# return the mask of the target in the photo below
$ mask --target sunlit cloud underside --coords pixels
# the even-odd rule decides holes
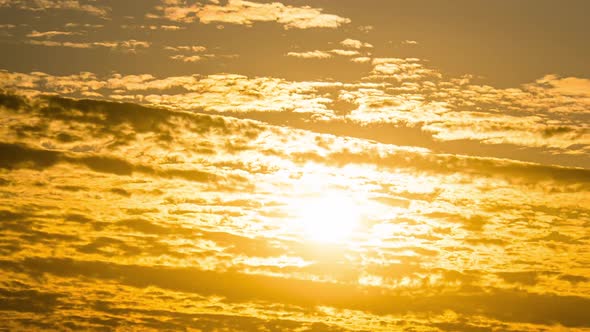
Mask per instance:
[[[58,329],[73,324],[82,329],[104,324],[173,328],[191,325],[206,329],[207,324],[262,326],[269,324],[295,328],[388,330],[393,326],[500,326],[507,329],[536,329],[557,324],[572,327],[586,327],[588,300],[580,295],[589,290],[587,276],[589,204],[589,171],[496,159],[442,155],[427,151],[266,125],[259,122],[146,108],[133,105],[49,98],[27,100],[5,95],[2,100],[2,197],[4,308],[13,314],[3,323],[16,327],[43,321]],[[97,322],[91,317],[108,317],[109,322]]]

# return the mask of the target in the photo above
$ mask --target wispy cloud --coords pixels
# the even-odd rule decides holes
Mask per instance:
[[[114,41],[102,41],[82,42],[64,41],[42,40],[37,40],[28,40],[26,43],[33,45],[52,47],[56,47],[77,48],[81,49],[102,48],[107,48],[127,52],[135,52],[140,49],[150,48],[151,43],[150,42],[134,40]]]
[[[25,36],[32,38],[52,38],[56,36],[68,36],[75,35],[79,34],[79,33],[68,31],[47,31],[41,32],[37,31],[33,31]]]

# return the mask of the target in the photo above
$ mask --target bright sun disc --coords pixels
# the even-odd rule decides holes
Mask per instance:
[[[298,204],[297,211],[298,220],[301,224],[305,237],[310,240],[320,242],[340,242],[349,238],[354,232],[359,223],[360,215],[356,202],[348,196],[339,194],[334,194],[315,198],[308,198]]]

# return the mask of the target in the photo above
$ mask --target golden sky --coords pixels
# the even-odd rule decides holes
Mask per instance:
[[[0,0],[0,330],[124,331],[590,331],[590,58],[588,1],[476,1],[294,0],[277,2],[234,0]]]

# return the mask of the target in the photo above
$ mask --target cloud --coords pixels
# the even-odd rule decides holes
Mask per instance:
[[[488,145],[512,145],[539,149],[539,153],[564,154],[581,157],[590,150],[590,133],[584,113],[590,101],[582,95],[567,94],[545,83],[530,83],[518,88],[499,89],[469,83],[469,77],[447,79],[436,71],[425,66],[417,59],[355,57],[350,61],[372,64],[373,70],[361,83],[318,81],[300,82],[268,77],[250,77],[232,74],[177,76],[158,78],[148,74],[123,76],[117,73],[102,79],[91,73],[63,76],[55,76],[37,72],[29,74],[0,72],[4,77],[1,85],[6,89],[19,89],[20,93],[37,94],[41,91],[90,97],[104,97],[117,100],[138,102],[155,106],[190,110],[200,108],[207,111],[249,113],[253,116],[258,112],[293,112],[306,114],[319,126],[322,121],[349,127],[355,132],[360,132],[363,125],[377,127],[390,124],[398,128],[416,129],[424,138],[421,144],[432,144],[432,140],[442,142],[471,140]],[[170,55],[174,61],[196,62],[224,56],[202,53],[199,45],[174,47],[182,54]],[[288,56],[304,58],[322,58],[334,56],[332,51],[312,51],[308,52],[289,52]],[[339,111],[339,105],[353,105],[344,112]],[[200,53],[191,54],[194,48]]]
[[[124,322],[130,326],[154,328],[196,326],[194,313],[248,318],[229,326],[258,326],[272,317],[288,317],[287,326],[315,326],[321,330],[355,328],[371,330],[377,320],[385,331],[395,327],[465,326],[465,322],[477,321],[480,327],[518,330],[524,324],[534,329],[548,329],[557,324],[573,328],[590,325],[583,309],[588,299],[570,295],[587,283],[583,269],[561,269],[567,264],[583,266],[584,255],[565,255],[561,253],[583,251],[589,240],[581,235],[586,224],[590,175],[589,170],[518,162],[512,160],[443,154],[424,149],[389,145],[363,139],[319,133],[243,119],[96,100],[76,100],[53,96],[27,97],[0,94],[0,204],[2,271],[8,281],[0,284],[9,301],[11,319],[19,311],[34,321],[44,314],[50,327],[107,327]],[[229,93],[288,81],[251,79],[238,75],[194,76],[159,79],[151,75],[117,76],[104,81],[89,73],[59,78],[37,72],[34,84],[92,82],[99,92],[103,89],[194,89],[200,93]],[[361,222],[350,242],[322,245],[308,241],[298,229],[297,210],[316,197],[345,191],[360,210]],[[334,90],[353,100],[348,89],[373,89],[377,86],[305,84],[292,91],[325,95]],[[32,326],[30,321],[13,320],[14,329]],[[81,309],[75,304],[82,295],[88,305]],[[205,318],[212,326],[220,323],[213,318]],[[68,316],[67,321],[50,318]]]
[[[132,40],[116,41],[104,41],[82,42],[55,41],[45,40],[29,40],[25,42],[32,45],[51,47],[61,47],[85,49],[98,48],[102,47],[120,51],[134,53],[139,49],[143,49],[151,47],[151,42],[141,41],[130,39]]]
[[[350,48],[358,49],[365,48],[371,48],[374,46],[369,43],[363,42],[362,41],[348,38],[342,41],[339,43],[343,46]]]
[[[208,50],[205,46],[197,45],[182,45],[178,46],[165,46],[164,50],[179,53],[174,55],[169,56],[170,59],[181,61],[186,63],[190,63],[199,62],[208,59],[219,58],[221,57],[230,58],[234,56],[208,54],[202,53]]]
[[[357,63],[367,63],[371,62],[371,58],[369,57],[354,57],[356,58],[352,58],[351,61]]]
[[[35,11],[58,10],[69,10],[82,12],[103,18],[107,17],[111,10],[109,7],[95,5],[94,1],[64,0],[0,0],[0,7],[5,7],[16,8],[22,10]]]
[[[464,111],[462,112],[448,112],[443,115],[440,120],[424,126],[423,129],[434,132],[434,138],[445,140],[477,139],[490,144],[496,144],[509,143],[518,145],[546,147],[553,147],[565,149],[574,144],[590,145],[590,127],[574,123],[567,123],[551,124],[542,117],[538,116],[515,116]]]
[[[330,58],[333,56],[332,55],[328,53],[323,51],[315,50],[316,51],[298,52],[288,52],[287,55],[288,56],[300,58],[311,59],[325,59]]]
[[[333,57],[333,55],[348,56],[356,56],[360,55],[360,52],[356,50],[332,49],[333,50],[326,51],[316,50],[312,51],[300,52],[287,52],[287,56],[302,58],[309,59],[328,59]]]
[[[80,34],[78,33],[67,31],[50,31],[40,32],[35,30],[25,36],[32,38],[52,38],[56,36],[60,36],[73,35]]]
[[[403,55],[417,43],[399,38],[391,46],[403,52],[397,58],[371,38],[389,34],[382,24],[352,27],[336,3],[218,0],[157,0],[137,6],[105,1],[0,1],[2,12],[17,20],[21,15],[32,19],[3,27],[13,36],[5,41],[7,49],[37,51],[16,61],[26,72],[0,71],[0,326],[9,330],[176,330],[395,331],[399,330],[536,331],[590,328],[588,288],[590,241],[590,162],[588,77],[550,74],[517,86],[493,86],[476,74],[448,75],[427,60]],[[322,243],[309,229],[328,221],[333,225],[316,232],[330,233],[352,215],[354,231],[341,241]],[[248,45],[260,33],[269,38],[295,37],[297,42]],[[248,66],[266,56],[274,63]],[[158,8],[146,20],[145,12],[157,4]],[[106,10],[101,14],[90,14],[91,7]],[[79,54],[69,68],[62,63]],[[252,37],[240,41],[240,31]]]
[[[45,273],[72,278],[89,277],[102,281],[115,280],[125,285],[141,288],[155,285],[159,288],[205,295],[220,295],[231,301],[243,302],[251,300],[275,301],[309,308],[318,304],[332,307],[357,309],[378,314],[398,314],[406,312],[420,312],[441,313],[446,309],[465,314],[480,314],[510,322],[522,322],[540,324],[551,324],[558,323],[570,327],[586,327],[590,325],[584,310],[588,303],[587,298],[576,296],[557,296],[549,294],[535,294],[516,290],[506,291],[495,289],[485,293],[465,294],[442,294],[415,299],[409,296],[384,293],[374,288],[353,288],[342,285],[318,282],[290,280],[279,278],[236,274],[231,272],[219,273],[188,268],[147,267],[135,265],[123,265],[100,262],[88,262],[50,258],[44,259],[30,258],[21,262],[9,264],[30,273]],[[555,310],[554,301],[559,301],[561,305],[559,310]],[[398,303],[393,308],[389,303]]]
[[[96,172],[118,175],[131,175],[135,172],[168,178],[173,178],[178,177],[189,181],[202,182],[207,182],[214,179],[215,175],[205,172],[192,169],[191,170],[173,169],[156,169],[150,166],[142,165],[134,165],[125,160],[106,156],[94,156],[92,155],[80,157],[67,155],[59,152],[47,150],[38,150],[23,145],[0,143],[0,151],[10,156],[0,162],[0,168],[4,168],[10,170],[23,168],[42,169],[48,168],[62,162],[83,165]],[[118,193],[123,192],[118,189]]]
[[[391,78],[399,81],[414,80],[418,80],[432,77],[435,78],[440,78],[441,74],[434,70],[423,66],[420,62],[420,59],[414,58],[374,58],[372,61],[373,69],[368,79],[387,79]]]
[[[169,57],[174,60],[178,60],[184,62],[198,62],[204,59],[200,56],[196,55],[191,56],[179,55],[174,55]]]
[[[358,51],[354,50],[346,50],[338,49],[334,49],[330,51],[331,53],[343,56],[356,56],[360,54]]]
[[[179,46],[167,46],[166,45],[165,50],[174,51],[192,51],[190,52],[200,53],[205,51],[208,49],[204,46],[199,45],[195,45],[189,46],[183,45]]]
[[[536,81],[542,85],[549,85],[551,88],[551,90],[557,93],[566,95],[590,97],[590,79],[584,79],[572,77],[561,78],[555,75],[548,75]]]
[[[173,1],[167,1],[158,7],[164,17],[172,21],[187,22],[192,22],[198,19],[202,24],[217,23],[229,23],[249,26],[256,22],[275,22],[281,24],[285,29],[336,28],[344,24],[350,23],[350,19],[341,17],[333,14],[326,14],[320,9],[307,6],[297,7],[289,5],[285,5],[279,2],[267,3],[263,3],[239,0],[229,0],[226,5],[212,4],[201,5],[195,4],[190,5],[186,1],[178,0]]]
[[[58,304],[58,298],[64,294],[46,292],[30,289],[23,289],[13,290],[0,288],[0,294],[3,298],[0,308],[1,311],[32,312],[30,313],[52,313]]]

